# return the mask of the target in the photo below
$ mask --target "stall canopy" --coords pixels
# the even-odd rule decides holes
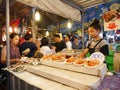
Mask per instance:
[[[59,15],[64,17],[67,18],[74,20],[80,21],[81,19],[81,14],[79,10],[67,4],[66,4],[59,0],[17,0],[17,1],[22,3],[25,4],[32,6],[32,7],[36,7],[45,11]]]
[[[78,9],[82,9],[80,10],[85,9],[95,6],[96,6],[100,4],[101,4],[112,1],[113,0],[60,0],[63,2],[67,4],[77,8]]]

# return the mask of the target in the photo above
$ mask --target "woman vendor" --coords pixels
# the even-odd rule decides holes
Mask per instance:
[[[81,58],[82,58],[89,52],[91,54],[95,52],[100,52],[104,54],[105,56],[108,55],[109,55],[109,47],[106,41],[105,39],[104,41],[104,39],[100,37],[101,27],[99,21],[95,19],[91,24],[88,29],[88,33],[90,36],[90,38],[91,36],[93,40],[91,40],[91,41],[88,45],[88,46],[82,53],[77,56]]]
[[[17,46],[19,42],[19,37],[17,33],[11,33],[10,36],[10,62],[11,64],[16,63],[20,60],[18,60],[20,57],[19,48]],[[1,55],[1,63],[5,65],[6,63],[6,58],[7,57],[6,53],[7,55],[6,50],[6,45],[2,48]]]

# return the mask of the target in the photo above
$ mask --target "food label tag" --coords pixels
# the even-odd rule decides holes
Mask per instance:
[[[90,58],[94,58],[99,59],[104,61],[105,57],[101,52],[96,52],[92,54],[91,54]]]

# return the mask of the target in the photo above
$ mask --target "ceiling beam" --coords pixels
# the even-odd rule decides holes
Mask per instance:
[[[83,8],[74,4],[68,0],[59,0],[62,1],[64,3],[69,5],[81,11],[83,10]]]

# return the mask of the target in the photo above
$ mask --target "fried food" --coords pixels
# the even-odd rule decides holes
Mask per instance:
[[[54,60],[61,60],[65,59],[66,55],[64,54],[54,54],[50,55],[45,55],[41,58],[45,60],[51,60],[49,59]]]
[[[77,64],[84,64],[84,62],[85,60],[81,58],[77,58],[77,61],[76,59],[74,63]]]
[[[86,65],[89,66],[96,66],[100,64],[100,61],[97,59],[94,59],[86,61]]]
[[[53,56],[52,54],[52,58],[51,56],[52,60],[61,60],[65,59],[65,56],[67,55],[61,54],[54,54]]]
[[[76,59],[76,58],[72,56],[72,57],[69,58],[65,61],[68,63],[74,62]]]
[[[42,58],[45,60],[49,59],[53,56],[49,54],[50,55],[44,55]]]

